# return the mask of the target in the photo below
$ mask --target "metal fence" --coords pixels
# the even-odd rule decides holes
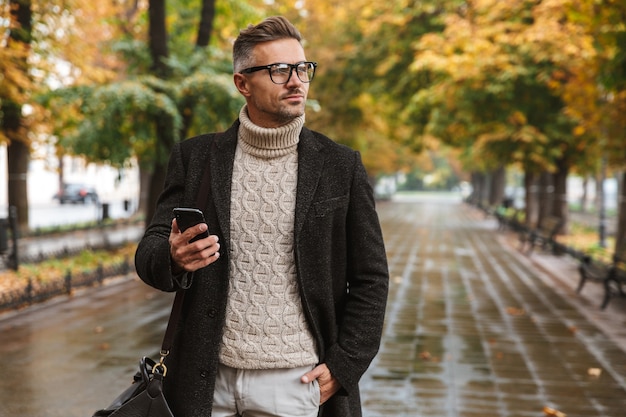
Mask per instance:
[[[100,265],[94,270],[85,272],[78,274],[73,274],[68,270],[64,276],[42,282],[34,278],[29,278],[26,286],[22,288],[3,292],[0,292],[0,311],[3,311],[20,308],[33,304],[45,301],[57,296],[64,295],[71,295],[73,290],[77,288],[102,284],[105,279],[110,277],[126,275],[130,273],[132,267],[130,259],[126,259],[122,262],[105,267]]]

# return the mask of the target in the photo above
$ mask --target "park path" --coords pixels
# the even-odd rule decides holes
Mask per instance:
[[[570,417],[626,417],[626,345],[620,345],[594,323],[605,318],[626,330],[626,312],[618,299],[610,312],[601,312],[573,292],[578,277],[575,268],[561,271],[569,275],[555,284],[535,264],[515,250],[498,231],[494,220],[454,199],[430,197],[378,204],[384,230],[390,268],[391,283],[387,317],[381,351],[362,382],[366,417],[395,416],[472,417],[476,416],[533,417],[560,411]],[[561,260],[537,254],[545,263],[558,265]],[[570,287],[563,289],[563,281]]]
[[[577,279],[575,267],[560,268],[560,261],[536,252],[530,260],[506,243],[506,235],[497,231],[495,221],[451,196],[418,196],[377,203],[388,254],[391,280],[387,317],[380,352],[362,381],[364,417],[541,417],[545,406],[573,417],[624,417],[626,413],[626,343],[622,329],[626,329],[626,300],[614,300],[605,312],[598,311],[597,304],[573,292]],[[131,274],[50,302],[0,317],[0,356],[3,360],[3,376],[0,380],[0,417],[86,417],[106,405],[128,385],[141,355],[157,356],[172,297],[147,287]],[[553,266],[551,274],[563,273],[556,281],[545,271]],[[534,261],[544,260],[544,268]]]

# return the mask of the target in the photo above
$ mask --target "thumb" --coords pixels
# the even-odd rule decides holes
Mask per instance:
[[[172,219],[172,223],[171,232],[174,234],[179,234],[180,232],[180,230],[178,226],[177,222],[175,218]]]
[[[306,384],[311,382],[321,376],[323,369],[321,366],[318,366],[313,369],[305,374],[301,377],[301,382]]]

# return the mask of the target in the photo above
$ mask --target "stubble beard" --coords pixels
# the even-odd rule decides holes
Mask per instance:
[[[306,99],[301,103],[291,104],[282,99],[290,94],[288,93],[280,97],[279,102],[272,105],[272,104],[257,99],[253,97],[253,104],[259,113],[266,120],[277,126],[281,126],[289,123],[300,116],[304,115],[305,111]],[[302,94],[302,90],[295,90],[295,92]],[[289,93],[293,94],[294,90]]]
[[[281,107],[276,115],[277,120],[282,124],[286,124],[299,117],[304,114],[304,103],[292,106],[286,105]]]

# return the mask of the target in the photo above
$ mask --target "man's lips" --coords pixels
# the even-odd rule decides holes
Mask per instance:
[[[284,98],[282,99],[291,100],[303,100],[304,98],[304,94],[300,92],[291,92],[282,97]]]

